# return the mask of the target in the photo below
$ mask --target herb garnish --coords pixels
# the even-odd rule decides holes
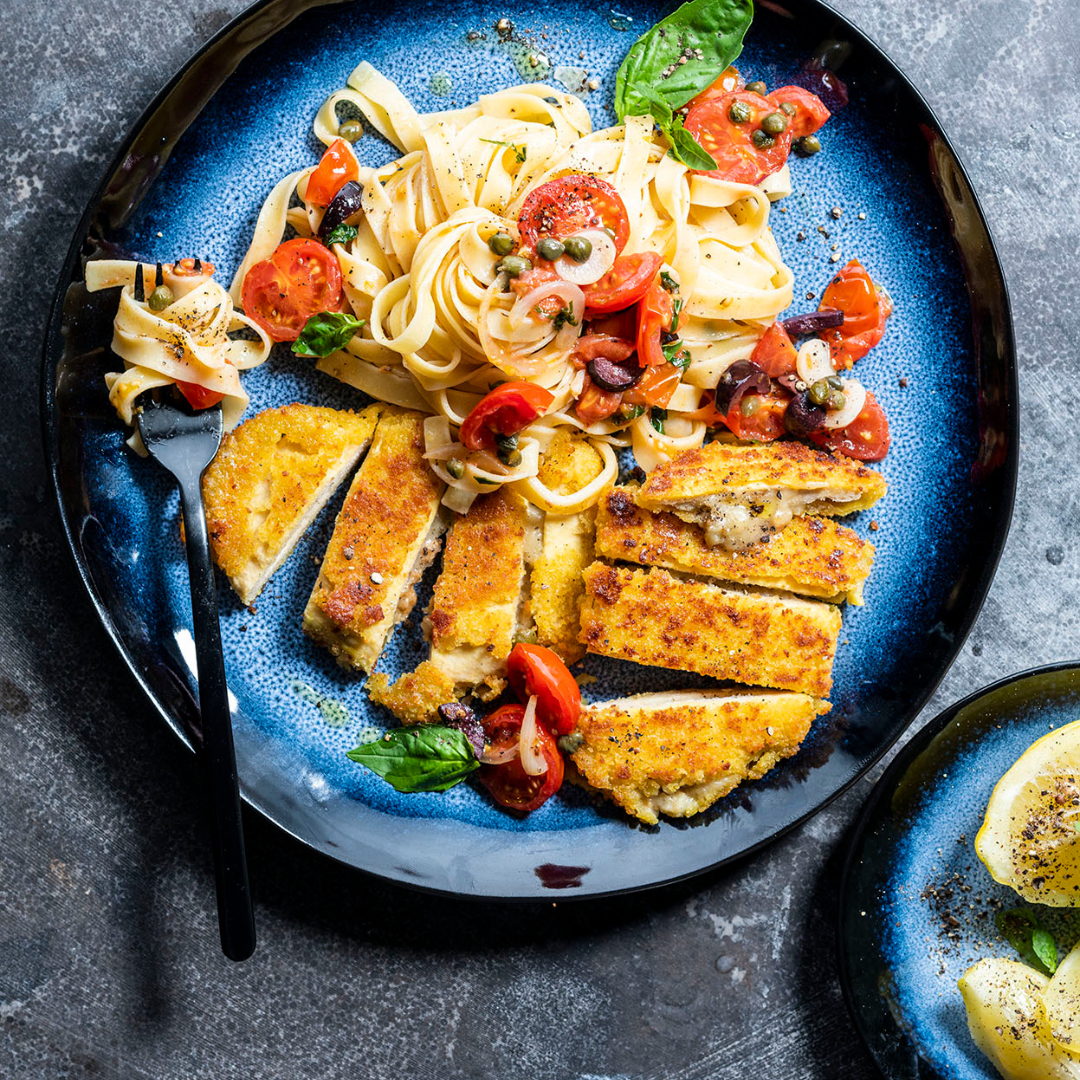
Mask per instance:
[[[1027,908],[1018,907],[995,913],[995,923],[999,932],[1028,963],[1034,962],[1042,966],[1048,974],[1053,975],[1056,970],[1058,961],[1057,949],[1053,936],[1042,926],[1034,912]]]
[[[678,292],[680,287],[675,278],[666,270],[661,270],[660,277],[662,287],[668,292],[673,294]]]
[[[350,242],[356,238],[358,234],[357,228],[343,223],[338,225],[327,234],[324,244],[328,247],[336,243],[344,244]]]
[[[421,725],[416,727],[392,729],[381,738],[347,752],[348,757],[372,770],[402,793],[447,791],[480,766],[476,755],[466,736],[460,730],[439,725]]]
[[[480,138],[478,141],[500,146],[513,150],[515,154],[515,158],[518,163],[524,163],[527,156],[527,147],[524,145],[519,145],[499,140]]]
[[[344,347],[359,329],[365,324],[365,320],[360,320],[349,314],[337,312],[321,312],[309,318],[299,336],[292,346],[292,350],[296,355],[323,358]]]
[[[664,425],[667,418],[667,410],[662,408],[655,407],[650,410],[650,421],[654,429],[660,434],[664,434]]]
[[[573,305],[567,304],[556,313],[553,319],[553,329],[557,331],[567,324],[574,326],[579,324],[573,313]]]

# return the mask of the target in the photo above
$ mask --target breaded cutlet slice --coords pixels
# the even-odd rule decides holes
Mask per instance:
[[[303,615],[304,632],[328,648],[342,666],[370,672],[397,622],[406,616],[415,602],[414,584],[437,553],[442,522],[438,512],[444,485],[424,461],[423,414],[387,406],[376,428],[371,448],[353,481],[339,515],[316,582]]]
[[[875,546],[829,518],[795,516],[787,527],[767,540],[736,550],[706,544],[702,528],[688,523],[671,513],[653,513],[639,508],[634,501],[636,489],[631,485],[611,489],[599,501],[596,523],[595,551],[598,556],[642,565],[657,566],[683,573],[795,593],[835,603],[846,601],[861,606],[863,587],[871,571]]]
[[[706,543],[734,547],[748,546],[782,529],[796,515],[842,516],[872,506],[887,492],[883,476],[851,458],[832,455],[791,440],[746,446],[715,441],[698,448],[683,451],[656,466],[636,493],[635,500],[644,510],[672,512],[687,522],[704,526]]]
[[[429,659],[391,685],[383,673],[376,673],[367,683],[370,699],[390,708],[403,723],[434,721],[434,708],[472,691],[486,701],[498,695],[506,686],[506,661],[521,626],[527,533],[530,528],[527,502],[512,491],[501,489],[476,499],[467,513],[454,521],[447,536],[441,571],[435,585],[431,606],[424,622],[431,646]]]
[[[541,550],[533,565],[530,578],[531,613],[535,624],[538,643],[552,648],[566,664],[573,664],[586,652],[578,639],[581,597],[585,591],[581,573],[594,560],[593,545],[596,513],[595,506],[570,515],[545,512],[541,533]],[[598,477],[603,468],[603,459],[585,437],[560,430],[554,437],[542,460],[538,476],[541,483],[558,494],[565,495],[581,490]]]
[[[834,605],[786,595],[682,580],[661,569],[637,570],[596,562],[584,572],[586,591],[582,607],[581,638],[590,652],[658,667],[691,671],[722,680],[803,692],[819,698],[827,698],[831,685],[831,670],[841,623],[840,610]]]
[[[244,604],[254,601],[369,445],[382,406],[373,405],[357,413],[295,403],[255,414],[224,437],[219,449],[203,476],[202,489],[213,557]]]
[[[814,719],[830,710],[829,703],[805,694],[772,690],[687,690],[646,694],[583,706],[576,731],[584,740],[571,757],[581,777],[593,788],[602,792],[630,814],[650,824],[656,824],[660,813],[673,817],[688,817],[704,810],[744,781],[762,778],[779,760],[796,754]]]

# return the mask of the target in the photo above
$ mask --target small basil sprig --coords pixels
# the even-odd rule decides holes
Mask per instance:
[[[324,243],[328,247],[336,243],[345,244],[350,242],[357,237],[358,231],[356,227],[342,223],[338,225],[327,234]]]
[[[716,162],[683,126],[675,111],[711,84],[741,53],[743,39],[753,17],[752,0],[688,0],[667,17],[656,24],[632,46],[617,73],[615,91],[615,110],[620,121],[631,115],[651,115],[669,140],[672,156],[692,169],[715,169]]]
[[[527,147],[500,140],[481,138],[478,141],[500,146],[514,151],[516,161],[519,163],[525,163],[527,155]]]
[[[447,791],[480,766],[472,745],[462,731],[439,725],[419,725],[390,730],[381,738],[347,752],[348,757],[372,770],[402,793]]]
[[[309,318],[299,336],[292,346],[292,350],[296,355],[323,358],[344,347],[365,322],[347,313],[333,312],[322,312]]]
[[[1029,961],[1033,958],[1052,976],[1056,970],[1058,961],[1056,944],[1052,935],[1042,926],[1034,912],[1026,908],[1019,907],[995,913],[995,923],[998,931],[1022,957]]]

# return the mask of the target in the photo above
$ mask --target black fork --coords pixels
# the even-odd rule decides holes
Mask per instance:
[[[224,424],[220,406],[194,412],[185,406],[147,400],[138,416],[138,429],[148,453],[175,476],[180,488],[188,560],[202,727],[202,745],[195,748],[203,768],[209,804],[221,946],[226,956],[235,961],[246,960],[255,949],[255,928],[246,861],[231,721],[207,524],[201,493],[201,476],[220,446]]]

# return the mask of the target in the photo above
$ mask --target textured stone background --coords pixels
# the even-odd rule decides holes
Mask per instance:
[[[209,861],[193,812],[193,766],[120,668],[83,595],[62,541],[38,446],[38,357],[49,295],[75,222],[113,149],[167,75],[244,4],[239,0],[181,0],[149,5],[131,0],[0,0],[6,30],[0,43],[0,187],[6,194],[6,223],[0,235],[0,338],[4,343],[5,422],[0,429],[0,857],[0,1076],[24,1078],[386,1078],[625,1077],[676,1080],[762,1076],[864,1080],[874,1075],[845,1013],[833,967],[835,888],[840,842],[878,772],[772,849],[733,870],[646,896],[580,906],[494,909],[434,900],[383,886],[315,857],[253,816],[247,822],[261,945],[253,962],[233,967],[218,952]],[[1073,298],[1080,227],[1077,90],[1080,16],[1070,0],[839,0],[838,7],[891,52],[933,104],[972,173],[1003,254],[1017,317],[1024,427],[1019,498],[1011,539],[987,604],[965,649],[924,716],[1007,672],[1076,655],[1076,523],[1080,521],[1075,354],[1080,321]]]

